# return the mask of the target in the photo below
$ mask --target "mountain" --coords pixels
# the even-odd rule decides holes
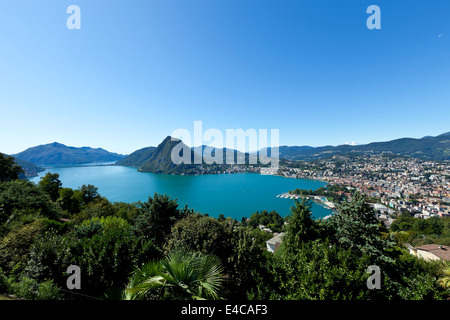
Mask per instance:
[[[157,148],[155,147],[148,147],[137,150],[129,155],[128,155],[121,159],[116,163],[117,165],[134,167],[138,167],[142,165],[149,160],[154,152]]]
[[[197,173],[199,165],[195,162],[200,160],[200,165],[202,162],[201,157],[195,153],[192,149],[184,144],[181,140],[168,136],[161,143],[152,153],[149,159],[139,167],[139,171],[146,172],[173,174],[192,174]],[[185,155],[191,158],[191,164],[179,163],[181,164],[175,164],[172,160],[172,151],[175,146],[180,149],[179,156],[184,157],[184,150],[189,150],[189,155]]]
[[[54,143],[33,147],[14,155],[15,158],[28,161],[36,165],[45,165],[80,164],[110,162],[114,162],[123,158],[124,156],[116,153],[112,153],[100,148],[81,147],[81,148],[66,146],[55,141]]]
[[[250,154],[241,152],[233,149],[222,148],[217,148],[204,145],[197,147],[191,148],[184,144],[181,140],[167,136],[157,148],[153,147],[149,147],[138,150],[125,157],[116,163],[118,165],[137,167],[139,171],[148,172],[172,174],[193,174],[216,173],[223,172],[231,167],[227,162],[227,158],[230,153],[233,157],[232,164],[238,163],[250,164]],[[176,145],[178,149],[180,158],[183,158],[183,151],[188,151],[190,155],[186,156],[191,159],[191,164],[181,163],[176,165],[172,159],[172,150]],[[222,164],[213,163],[216,159],[216,154],[222,152]],[[211,155],[211,159],[208,159],[207,155]],[[203,154],[203,159],[199,154]]]
[[[24,173],[21,173],[19,176],[20,179],[29,178],[37,176],[39,172],[43,171],[46,169],[37,166],[30,162],[10,156],[12,157],[14,158],[14,163],[23,168]],[[1,155],[9,156],[5,154],[1,153],[0,154]]]
[[[419,158],[425,160],[450,160],[450,132],[434,137],[427,136],[419,139],[409,138],[403,138],[382,142],[375,142],[363,145],[345,145],[335,146],[311,147],[295,147],[279,146],[280,158],[288,160],[312,160],[327,157],[334,154],[341,153],[357,152],[362,153],[390,153],[398,155]]]

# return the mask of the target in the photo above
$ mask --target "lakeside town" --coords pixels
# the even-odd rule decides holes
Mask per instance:
[[[329,158],[312,161],[284,161],[276,174],[287,177],[296,178],[321,180],[335,186],[346,187],[347,190],[334,191],[337,196],[349,198],[353,189],[365,194],[376,210],[379,218],[389,225],[393,218],[403,212],[410,212],[417,218],[422,218],[426,219],[435,216],[450,216],[450,162],[429,161],[386,154],[368,154],[356,153],[354,154],[343,154],[330,156]],[[321,200],[316,194],[312,199]]]

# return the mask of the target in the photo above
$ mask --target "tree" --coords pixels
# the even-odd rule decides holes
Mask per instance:
[[[311,218],[311,204],[303,199],[302,202],[295,200],[295,205],[291,207],[291,211],[286,228],[286,232],[283,238],[283,245],[287,251],[292,252],[296,252],[302,243],[310,241],[315,240],[319,237],[320,233],[318,224]]]
[[[81,191],[77,190],[74,190],[70,188],[61,188],[59,191],[59,197],[57,200],[58,205],[62,208],[60,209],[66,210],[70,213],[79,213],[81,209],[81,207],[83,203]]]
[[[45,176],[41,178],[38,184],[41,189],[49,195],[52,201],[56,201],[59,197],[59,191],[62,186],[62,182],[59,179],[59,174],[55,173],[53,174],[49,172],[45,175]]]
[[[381,234],[383,230],[380,222],[376,219],[373,208],[366,202],[363,194],[355,192],[350,202],[342,204],[338,209],[338,213],[333,216],[328,220],[334,230],[333,238],[335,242],[345,249],[349,249],[354,255],[360,257],[364,255],[368,255],[374,264],[380,263],[383,261],[393,263],[393,259],[388,256],[388,249],[394,244],[389,241],[381,239]]]
[[[25,212],[32,210],[37,212],[46,217],[53,219],[57,218],[59,214],[47,194],[45,193],[33,183],[25,180],[14,180],[0,183],[0,205],[2,210],[0,210],[0,227],[3,221],[11,221],[17,218]]]
[[[136,219],[133,229],[135,235],[147,241],[149,240],[153,242],[156,246],[161,247],[164,245],[166,236],[170,234],[171,229],[175,222],[183,217],[184,211],[178,209],[178,205],[177,201],[172,199],[168,196],[155,193],[153,197],[149,197],[148,201],[140,204],[139,210],[139,214]]]
[[[84,203],[84,204],[88,204],[91,202],[100,198],[100,196],[98,192],[98,188],[92,185],[88,184],[89,185],[82,185],[81,190],[80,188],[81,194],[82,199]]]
[[[143,267],[136,269],[125,291],[125,295],[127,299],[133,300],[153,298],[160,299],[219,299],[222,286],[223,277],[222,272],[223,268],[219,258],[213,255],[205,255],[183,247],[172,250],[164,259],[151,261],[145,264]]]
[[[233,235],[231,227],[227,223],[218,221],[218,220],[211,217],[206,217],[199,214],[193,214],[195,215],[190,215],[178,221],[173,225],[166,247],[167,251],[180,246],[185,245],[196,251],[206,254],[213,254],[218,256],[225,264],[232,251],[232,243],[231,239]]]
[[[10,156],[0,153],[0,181],[9,181],[19,179],[20,174],[24,173],[24,171],[21,166],[17,165],[14,159],[14,157]]]

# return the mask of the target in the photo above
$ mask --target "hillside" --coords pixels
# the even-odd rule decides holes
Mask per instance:
[[[148,172],[174,174],[193,174],[216,173],[222,173],[231,167],[227,162],[227,152],[233,155],[233,164],[243,160],[245,164],[249,164],[250,155],[233,149],[211,147],[204,145],[200,147],[204,158],[202,159],[197,152],[197,148],[190,148],[181,141],[182,146],[181,150],[190,150],[190,154],[191,164],[177,164],[173,163],[171,155],[173,148],[181,142],[177,138],[174,142],[169,135],[157,148],[153,147],[149,147],[138,150],[125,157],[116,163],[118,165],[137,167],[139,171]],[[222,152],[223,160],[223,164],[211,163],[215,158],[216,152]],[[211,161],[207,161],[207,155],[211,155]],[[198,163],[194,163],[197,158]],[[182,152],[179,157],[182,157]]]
[[[147,147],[138,150],[126,156],[120,160],[116,163],[117,165],[134,167],[138,167],[142,165],[149,160],[154,152],[157,148],[155,147]]]
[[[153,152],[148,160],[143,164],[139,167],[139,171],[148,172],[160,173],[175,174],[191,174],[195,173],[198,169],[198,165],[195,165],[194,162],[199,156],[192,151],[192,150],[177,139],[173,141],[171,137],[167,136],[163,141]],[[178,145],[179,143],[183,144],[185,148],[190,150],[191,164],[175,164],[172,160],[171,154],[174,147]],[[184,154],[181,152],[180,157]]]
[[[112,153],[100,148],[81,147],[81,148],[65,146],[65,145],[55,142],[50,144],[42,145],[30,148],[13,156],[20,159],[28,161],[36,165],[54,165],[77,164],[97,163],[106,162],[114,162],[123,158],[124,156],[116,153]]]
[[[44,170],[44,168],[37,166],[34,164],[28,161],[17,158],[15,158],[15,162],[24,169],[25,173],[19,178],[29,178],[37,176],[39,172],[45,171]]]

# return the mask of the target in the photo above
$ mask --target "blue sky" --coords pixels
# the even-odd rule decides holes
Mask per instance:
[[[1,2],[0,10],[0,152],[13,154],[32,146],[58,141],[67,145],[99,147],[125,154],[146,146],[155,146],[177,128],[193,129],[194,121],[203,121],[203,129],[279,129],[281,145],[336,145],[352,142],[360,143],[439,134],[450,131],[450,4],[449,0],[413,1],[354,0],[350,1],[326,0],[104,0],[17,0]],[[66,27],[67,7],[74,4],[81,8],[81,30],[70,30]],[[366,8],[373,3],[381,8],[381,30],[368,30]]]

